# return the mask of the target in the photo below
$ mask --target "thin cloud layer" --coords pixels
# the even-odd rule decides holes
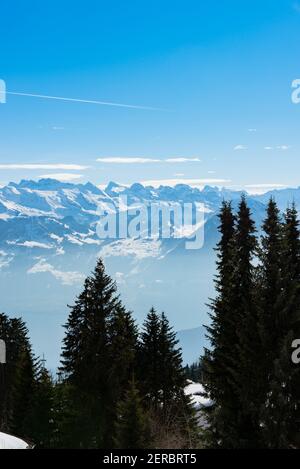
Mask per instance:
[[[147,164],[166,163],[173,164],[178,163],[201,162],[200,158],[189,158],[183,157],[163,159],[146,158],[140,157],[108,157],[104,158],[99,158],[95,161],[106,164]]]
[[[247,146],[243,145],[237,145],[234,147],[234,151],[240,151],[247,150]]]
[[[14,163],[12,164],[0,164],[0,169],[3,170],[72,170],[76,171],[77,170],[84,170],[89,168],[90,167],[76,164],[36,164],[26,163],[24,164]]]
[[[141,164],[154,163],[158,163],[162,161],[158,159],[145,158],[127,157],[108,157],[106,158],[99,158],[95,161],[106,164]]]
[[[170,163],[181,163],[196,162],[200,162],[202,161],[198,158],[168,158],[170,159],[163,160],[163,162]]]

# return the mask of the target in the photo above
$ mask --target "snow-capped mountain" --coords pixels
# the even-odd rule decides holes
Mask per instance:
[[[206,221],[215,215],[223,198],[237,201],[241,193],[206,186],[202,191],[183,184],[172,187],[161,186],[157,189],[150,187],[145,187],[137,183],[129,187],[122,186],[112,182],[103,190],[89,183],[84,185],[78,184],[63,183],[49,179],[43,179],[37,182],[24,180],[17,184],[13,182],[0,189],[0,246],[4,253],[11,253],[37,249],[51,252],[58,255],[63,254],[64,249],[72,246],[102,245],[102,241],[96,233],[96,229],[100,219],[99,211],[103,212],[111,211],[113,207],[117,212],[125,209],[120,204],[120,196],[125,198],[128,206],[137,205],[164,204],[168,205],[203,204]],[[120,255],[120,248],[123,244],[126,252],[138,256],[147,257],[152,255],[151,249],[145,247],[145,252],[140,252],[144,243],[134,243],[134,250],[130,252],[130,245],[129,241],[113,245]],[[252,204],[255,212],[260,212],[262,203],[251,199]],[[157,257],[159,253],[156,245],[153,254]]]
[[[41,334],[41,327],[46,327],[48,336],[57,338],[59,324],[64,323],[67,312],[66,304],[72,304],[75,296],[80,290],[84,277],[93,269],[97,256],[102,256],[109,272],[116,280],[125,304],[134,311],[137,318],[141,322],[151,306],[166,312],[177,329],[190,329],[206,322],[207,298],[213,295],[214,247],[218,238],[218,224],[217,213],[223,199],[231,200],[236,207],[242,193],[208,186],[201,190],[182,184],[172,187],[146,187],[137,183],[127,187],[111,182],[104,190],[91,184],[69,184],[50,179],[43,179],[39,181],[22,181],[18,184],[13,182],[0,189],[0,287],[1,309],[16,314],[23,314],[33,329],[34,342],[40,344],[39,352],[45,351],[48,356],[57,353],[57,345],[46,344]],[[166,207],[171,205],[181,207],[185,204],[202,205],[204,219],[200,229],[204,229],[204,246],[198,250],[185,250],[187,233],[183,232],[181,236],[164,239],[158,235],[149,239],[142,238],[101,239],[97,228],[103,214],[128,211],[129,207],[149,207],[157,204]],[[275,196],[283,210],[292,200],[300,204],[300,189],[288,189],[257,196],[249,196],[248,201],[256,223],[260,227],[265,211],[265,206],[270,196]],[[201,348],[201,340],[199,336],[199,351]]]

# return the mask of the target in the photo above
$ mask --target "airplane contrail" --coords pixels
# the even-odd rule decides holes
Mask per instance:
[[[135,105],[110,102],[94,100],[90,100],[73,98],[62,97],[43,95],[27,93],[16,92],[12,92],[6,91],[6,94],[12,95],[32,97],[46,99],[50,99],[64,101],[69,101],[73,102],[93,104],[110,106],[117,107],[135,109],[143,110],[158,111],[166,111],[166,109],[157,108],[144,106]]]

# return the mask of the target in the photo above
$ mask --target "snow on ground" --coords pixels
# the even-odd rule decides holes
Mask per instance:
[[[185,394],[191,398],[191,401],[197,410],[210,405],[211,402],[210,399],[206,398],[202,395],[204,393],[204,389],[202,385],[199,383],[194,383],[193,381],[189,380],[188,381],[189,384],[185,387]]]
[[[0,449],[26,449],[28,448],[28,444],[22,440],[13,436],[3,433],[0,432]]]

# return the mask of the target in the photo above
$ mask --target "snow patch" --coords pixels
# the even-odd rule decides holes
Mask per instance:
[[[194,383],[193,381],[188,380],[188,384],[185,388],[184,393],[185,391],[185,395],[189,396],[193,405],[196,409],[199,409],[203,407],[208,407],[211,403],[210,399],[203,396],[204,392],[204,388],[202,384],[198,383]]]
[[[29,445],[24,441],[16,437],[0,432],[0,449],[28,449]]]

